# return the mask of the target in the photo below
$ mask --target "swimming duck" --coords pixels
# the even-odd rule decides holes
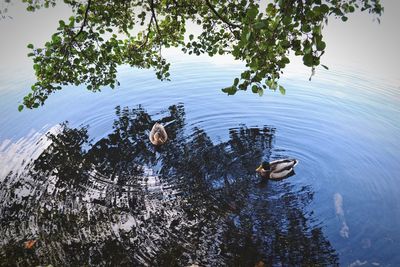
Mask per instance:
[[[297,165],[298,161],[295,159],[279,159],[281,160],[277,160],[269,162],[263,162],[256,170],[262,178],[266,178],[276,180],[283,179],[293,175],[294,171],[294,167]]]
[[[168,137],[168,136],[165,130],[164,126],[158,123],[155,123],[152,128],[149,135],[150,142],[154,145],[158,146],[163,144],[167,141]]]

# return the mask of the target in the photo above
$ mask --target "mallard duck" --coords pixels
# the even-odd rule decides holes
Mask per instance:
[[[293,174],[294,168],[297,164],[299,162],[295,159],[279,159],[281,160],[277,160],[269,162],[263,162],[256,170],[262,178],[266,178],[276,180],[287,178]]]
[[[163,144],[168,140],[168,136],[165,130],[164,126],[158,123],[155,123],[152,128],[149,135],[150,142],[154,145],[158,146]]]

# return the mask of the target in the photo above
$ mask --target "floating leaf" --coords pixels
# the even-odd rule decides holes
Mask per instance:
[[[32,249],[35,244],[37,241],[38,240],[29,240],[24,243],[24,247],[27,249]]]

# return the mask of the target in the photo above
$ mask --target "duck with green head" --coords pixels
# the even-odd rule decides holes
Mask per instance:
[[[277,160],[269,162],[263,162],[256,170],[257,173],[263,178],[275,180],[278,180],[286,178],[294,174],[294,168],[297,164],[299,162],[295,159],[279,159],[281,160]]]

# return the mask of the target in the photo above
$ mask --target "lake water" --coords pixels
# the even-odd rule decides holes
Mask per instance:
[[[1,266],[31,266],[46,264],[74,266],[99,265],[187,266],[194,264],[201,266],[254,266],[262,262],[267,266],[400,266],[400,140],[400,97],[399,86],[358,72],[342,70],[320,70],[310,83],[304,73],[288,73],[282,81],[286,89],[286,95],[267,91],[262,98],[246,91],[228,97],[219,90],[230,84],[240,72],[241,65],[215,64],[210,61],[183,58],[172,63],[172,82],[158,82],[151,71],[123,68],[120,72],[121,87],[114,90],[107,89],[95,94],[72,86],[52,95],[44,107],[31,111],[17,112],[18,103],[33,80],[22,73],[3,71],[0,75],[0,257]],[[289,157],[299,159],[294,175],[282,181],[261,181],[254,171],[262,161]],[[170,139],[166,145],[155,149],[148,140],[148,133],[155,121],[165,123]]]

